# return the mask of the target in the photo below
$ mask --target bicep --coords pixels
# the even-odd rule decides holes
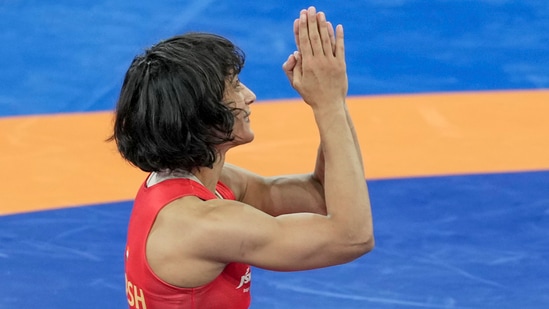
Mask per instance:
[[[340,241],[342,238],[335,233],[329,217],[310,213],[300,213],[273,217],[246,205],[236,203],[219,209],[219,213],[214,215],[218,219],[206,220],[210,222],[204,233],[212,241],[200,242],[200,250],[207,258],[224,263],[235,262],[240,262],[266,269],[284,271],[304,270],[329,266],[344,263],[354,258],[352,247]]]
[[[307,212],[311,213],[326,214],[326,211],[323,188],[319,181],[309,174],[276,176],[277,177],[263,177],[251,172],[233,165],[226,165],[221,180],[230,186],[238,200],[273,216],[292,213]]]
[[[293,175],[267,178],[264,185],[269,193],[269,200],[263,203],[264,207],[268,209],[268,213],[275,215],[298,213],[304,212],[326,215],[326,208],[323,188],[319,181],[314,178],[311,174],[303,174],[301,175]],[[250,194],[254,194],[254,190],[249,190]]]

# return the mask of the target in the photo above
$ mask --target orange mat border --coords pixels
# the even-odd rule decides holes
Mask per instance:
[[[549,169],[549,90],[519,91],[351,97],[348,102],[362,144],[367,178],[372,179],[439,175],[539,170]],[[111,112],[0,118],[0,168],[3,172],[0,189],[1,203],[0,214],[4,214],[132,199],[145,174],[121,160],[113,144],[105,143],[112,125]],[[259,102],[252,107],[252,125],[257,138],[252,144],[231,150],[228,161],[265,175],[309,172],[313,168],[318,139],[310,109],[298,100]]]

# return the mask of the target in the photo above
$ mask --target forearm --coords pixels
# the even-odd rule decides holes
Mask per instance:
[[[324,156],[322,142],[318,146],[316,161],[315,166],[313,173],[313,177],[318,181],[324,186],[325,161]],[[360,162],[360,165],[363,171],[364,167],[362,155],[357,135],[354,125],[346,104],[345,105],[345,111],[347,122],[351,131],[352,136],[354,143]]]
[[[320,143],[317,150],[317,154],[316,158],[315,167],[313,173],[313,181],[318,181],[323,187],[324,185],[325,161],[324,158],[322,143]]]
[[[357,151],[358,157],[360,161],[360,165],[362,169],[363,170],[364,170],[364,166],[363,161],[362,154],[356,131],[350,114],[348,108],[347,104],[344,105],[346,116],[347,122],[351,131],[356,151]]]
[[[327,211],[332,218],[344,226],[346,231],[354,233],[366,228],[370,234],[372,230],[372,222],[368,190],[365,183],[361,160],[348,119],[345,109],[342,107],[337,110],[333,110],[329,112],[315,112],[321,140],[325,164],[324,183],[324,188]]]

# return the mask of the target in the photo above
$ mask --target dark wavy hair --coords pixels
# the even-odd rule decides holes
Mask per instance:
[[[162,41],[134,58],[125,76],[115,111],[114,133],[110,139],[115,141],[119,151],[126,160],[146,172],[180,169],[189,171],[194,168],[212,167],[217,157],[215,146],[232,140],[235,110],[223,103],[226,81],[238,75],[243,67],[245,60],[244,52],[228,40],[220,36],[206,33],[189,33]]]

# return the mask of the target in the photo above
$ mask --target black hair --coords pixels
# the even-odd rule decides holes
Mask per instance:
[[[232,140],[235,110],[223,102],[226,81],[235,77],[242,70],[245,59],[244,52],[228,40],[220,36],[206,33],[189,33],[162,41],[134,58],[125,76],[115,111],[114,133],[110,139],[115,141],[119,151],[126,160],[146,172],[181,169],[189,171],[194,168],[212,167],[217,157],[215,146]]]

